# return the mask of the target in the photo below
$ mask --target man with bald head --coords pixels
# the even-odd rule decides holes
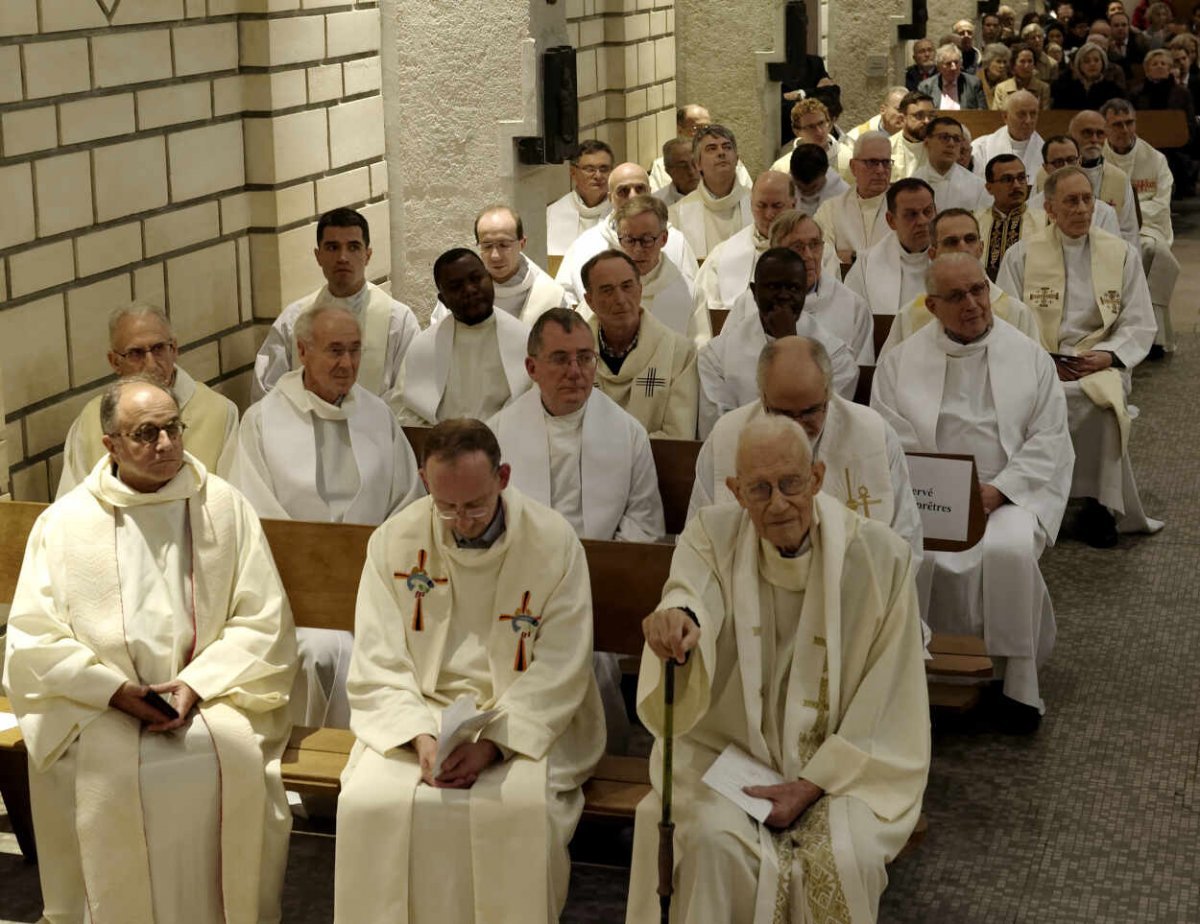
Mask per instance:
[[[846,143],[853,144],[859,136],[869,131],[881,131],[890,136],[901,130],[903,126],[903,117],[899,109],[900,100],[909,92],[905,86],[895,86],[890,88],[885,95],[881,104],[879,113],[846,133]]]
[[[570,178],[573,188],[546,208],[547,255],[563,255],[580,235],[603,219],[611,209],[608,180],[615,163],[615,155],[607,143],[594,139],[587,139],[580,143],[578,150],[570,162]]]
[[[1006,713],[1014,731],[1034,731],[1044,710],[1036,673],[1050,653],[1056,634],[1050,596],[1036,562],[1044,548],[1055,541],[1066,505],[1074,459],[1068,427],[1066,402],[1052,361],[1043,347],[992,313],[989,283],[975,254],[959,252],[937,255],[928,272],[926,306],[935,319],[882,358],[873,383],[871,405],[895,428],[906,451],[964,454],[974,457],[987,524],[981,541],[965,552],[930,552],[933,574],[928,620],[935,633],[982,636],[1002,675]]]
[[[1013,154],[1020,158],[1030,179],[1036,176],[1042,165],[1042,154],[1043,140],[1036,130],[1039,112],[1039,104],[1036,96],[1026,90],[1018,90],[1007,97],[1004,110],[1005,124],[991,133],[975,139],[972,146],[976,174],[984,178],[986,166],[991,159],[1001,154]]]
[[[699,174],[691,157],[691,139],[674,138],[663,144],[662,155],[663,168],[669,178],[668,183],[653,190],[653,195],[659,198],[669,207],[693,191],[699,185]],[[654,178],[652,173],[650,181],[653,185]]]
[[[671,207],[670,214],[671,220],[687,238],[696,256],[703,260],[720,243],[752,223],[748,189],[737,182],[736,166],[740,163],[735,134],[728,128],[714,123],[697,129],[693,141],[693,158],[701,179],[696,189]]]
[[[697,130],[712,123],[713,119],[708,109],[698,104],[688,104],[676,110],[677,137],[673,140],[686,144],[689,162],[692,157],[692,142]],[[678,175],[670,170],[667,161],[665,145],[663,156],[655,160],[650,170],[649,175],[652,186],[656,192],[664,188],[673,180],[682,189]],[[751,178],[743,163],[739,162],[737,168],[737,180],[739,184],[749,188],[751,184]],[[695,179],[690,188],[683,191],[685,195],[693,189],[700,179],[693,162],[691,166]]]
[[[912,551],[884,524],[859,516],[821,488],[844,475],[816,458],[803,426],[779,413],[751,420],[737,436],[735,471],[725,481],[738,503],[706,507],[691,520],[679,540],[659,608],[642,622],[646,641],[638,687],[638,715],[656,738],[652,763],[662,759],[664,659],[674,659],[674,909],[676,920],[702,924],[780,920],[874,921],[887,877],[884,866],[903,846],[917,821],[928,769],[930,736]],[[627,924],[652,924],[661,918],[655,892],[660,798],[657,788],[637,806]],[[767,801],[755,816],[701,781],[723,750],[732,745],[777,775],[776,785],[748,787],[746,795]],[[816,875],[811,857],[824,857]]]
[[[931,223],[937,211],[933,191],[929,184],[915,176],[893,182],[886,194],[886,222],[895,233],[883,238],[858,258],[845,280],[847,286],[867,300],[874,315],[896,314],[899,309],[924,291],[924,273],[927,266]]]
[[[193,378],[178,364],[178,347],[170,322],[160,308],[139,304],[113,310],[109,320],[109,348],[107,359],[114,373],[120,378],[143,373],[171,388],[180,406],[181,419],[189,431],[188,442],[192,455],[209,470],[221,475],[227,474],[235,450],[238,413],[236,406],[229,400]],[[56,496],[61,498],[76,485],[82,483],[96,463],[106,454],[99,412],[101,396],[97,396],[87,403],[68,431],[64,445],[63,466]]]
[[[827,246],[831,248],[842,265],[849,265],[861,253],[877,243],[891,232],[886,220],[885,194],[888,188],[893,165],[891,141],[883,132],[865,132],[855,141],[849,167],[854,182],[852,188],[820,205],[814,217],[822,229]]]
[[[1104,158],[1104,149],[1107,139],[1107,122],[1104,116],[1094,110],[1082,110],[1074,116],[1069,125],[1069,132],[1078,145],[1081,167],[1091,183],[1093,195],[1113,208],[1117,215],[1121,237],[1134,246],[1140,248],[1137,202],[1128,174]]]

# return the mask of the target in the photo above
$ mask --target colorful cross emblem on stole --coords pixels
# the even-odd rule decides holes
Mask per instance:
[[[859,486],[857,497],[855,497],[852,486],[850,473],[847,467],[845,473],[847,495],[846,506],[857,513],[861,505],[863,517],[870,518],[870,504],[876,504],[880,501],[870,496],[869,490],[865,484]]]
[[[533,615],[529,608],[531,595],[528,590],[522,593],[521,603],[513,614],[503,614],[498,618],[502,621],[511,621],[513,631],[518,634],[517,648],[514,660],[514,670],[520,672],[525,671],[530,663],[525,642],[539,626],[540,618]]]
[[[425,569],[427,554],[426,550],[422,549],[418,551],[417,564],[408,572],[394,572],[394,578],[403,578],[409,591],[413,592],[415,599],[412,623],[412,630],[417,631],[423,631],[423,619],[422,600],[425,595],[429,593],[439,584],[444,584],[448,582],[448,577],[434,578],[429,575]]]

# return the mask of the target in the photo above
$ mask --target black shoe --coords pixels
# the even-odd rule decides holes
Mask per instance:
[[[1157,343],[1152,345],[1148,353],[1147,358],[1151,360],[1160,360],[1164,358],[1166,354],[1163,345]]]
[[[1118,538],[1115,518],[1111,511],[1094,499],[1088,498],[1079,516],[1078,525],[1079,536],[1085,543],[1094,548],[1111,548],[1117,546]]]
[[[998,695],[992,705],[992,715],[996,730],[1003,734],[1020,735],[1030,735],[1038,731],[1042,717],[1038,709],[1003,695]]]

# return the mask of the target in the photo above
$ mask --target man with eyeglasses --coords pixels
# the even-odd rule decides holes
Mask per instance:
[[[689,189],[683,191],[684,195],[692,190],[700,179],[692,159],[692,142],[697,130],[711,124],[713,120],[708,109],[698,104],[688,104],[676,110],[677,137],[667,144],[680,143],[686,146],[686,157],[689,163],[690,174],[693,178]],[[678,172],[672,168],[664,145],[663,156],[656,159],[650,169],[649,176],[656,195],[673,181],[682,191],[682,185],[679,181],[684,169],[682,164],[678,164]],[[744,164],[739,162],[737,169],[737,183],[749,188],[751,184],[751,178]]]
[[[691,139],[673,138],[663,145],[661,158],[663,169],[669,178],[666,184],[654,189],[652,194],[661,200],[669,207],[694,190],[699,185],[699,174],[691,157]],[[653,186],[654,180],[653,173],[650,178]]]
[[[752,223],[748,188],[737,182],[736,168],[739,162],[736,137],[730,129],[715,123],[697,130],[693,142],[693,158],[701,178],[697,188],[670,208],[670,222],[682,231],[697,258],[704,259],[718,244]]]
[[[826,153],[829,163],[837,165],[839,161],[839,152],[842,146],[830,131],[833,127],[828,108],[818,99],[809,97],[796,102],[791,111],[791,122],[795,137],[792,144],[787,147],[782,155],[771,165],[771,169],[789,174],[792,153],[801,145],[809,144],[817,146]]]
[[[356,613],[357,637],[348,680],[356,742],[343,777],[338,806],[334,920],[340,924],[405,920],[418,924],[488,920],[557,922],[567,897],[570,863],[566,848],[584,807],[581,786],[605,751],[603,715],[591,665],[593,615],[585,553],[566,519],[513,487],[495,435],[478,420],[455,419],[434,426],[425,441],[421,474],[430,493],[381,525],[369,542]],[[481,710],[496,709],[498,714],[461,744],[440,740],[442,710],[464,697]]]
[[[1117,545],[1118,532],[1156,532],[1163,524],[1144,515],[1127,449],[1133,422],[1125,404],[1131,388],[1131,371],[1149,351],[1156,329],[1151,302],[1137,250],[1122,239],[1091,226],[1094,197],[1089,176],[1079,167],[1067,166],[1050,175],[1045,185],[1045,205],[1051,223],[1044,231],[1013,246],[1004,259],[997,283],[1011,295],[1019,298],[1037,312],[1043,347],[1050,352],[1066,395],[1070,430],[1077,457],[1069,495],[1086,499],[1077,526],[1085,542],[1100,549]]]
[[[236,454],[229,478],[263,518],[376,525],[424,493],[412,449],[387,403],[356,383],[362,348],[362,333],[357,318],[344,308],[316,305],[297,318],[295,329],[300,368],[284,375],[265,399],[251,406],[241,423]],[[301,627],[297,632],[301,665],[288,709],[296,725],[348,728],[350,714],[344,685],[354,638],[349,632]]]
[[[1056,635],[1052,602],[1037,563],[1043,548],[1055,541],[1067,502],[1074,459],[1063,392],[1053,362],[1041,346],[992,313],[989,283],[975,254],[943,253],[931,262],[925,305],[935,319],[881,358],[873,384],[871,404],[895,430],[906,451],[972,455],[978,472],[986,526],[982,540],[966,552],[928,552],[933,570],[928,620],[935,633],[982,636],[1003,680],[1002,719],[1009,731],[1033,732],[1046,708],[1038,686],[1038,671],[1051,652]]]
[[[912,175],[925,181],[934,189],[935,204],[939,212],[953,208],[961,208],[973,211],[988,206],[990,199],[984,181],[960,165],[957,159],[965,143],[962,125],[952,117],[940,116],[930,122],[924,140],[926,160]]]
[[[1075,139],[1068,135],[1058,135],[1047,138],[1043,145],[1044,165],[1034,181],[1038,189],[1029,193],[1028,202],[1031,209],[1044,211],[1044,193],[1040,190],[1048,175],[1065,167],[1078,167],[1080,163],[1079,146]],[[1115,209],[1105,201],[1098,199],[1093,199],[1093,226],[1120,237],[1119,221]]]
[[[321,215],[317,222],[315,259],[326,279],[326,285],[317,291],[287,306],[272,325],[256,356],[254,376],[251,382],[251,402],[260,400],[283,374],[295,368],[296,358],[294,324],[302,312],[317,304],[345,307],[357,317],[364,333],[364,344],[359,377],[360,385],[378,395],[385,395],[395,386],[406,351],[421,328],[411,309],[368,280],[366,274],[372,254],[369,224],[362,214],[350,208],[337,208]]]
[[[931,224],[937,212],[932,187],[922,179],[911,177],[893,182],[886,194],[886,221],[894,233],[883,238],[859,258],[846,276],[845,285],[867,300],[874,315],[894,315],[906,304],[924,292],[925,274],[929,260],[927,252],[931,239]]]
[[[764,347],[779,338],[798,335],[819,340],[832,359],[833,389],[848,399],[853,397],[859,373],[854,354],[846,343],[832,334],[803,309],[809,288],[806,261],[790,248],[777,247],[769,250],[759,259],[749,291],[757,311],[744,307],[731,314],[722,332],[700,351],[697,362],[700,380],[699,433],[705,439],[721,416],[755,400],[758,394],[757,361]]]
[[[571,159],[569,171],[572,189],[548,206],[546,212],[547,236],[547,252],[549,256],[564,255],[572,243],[585,231],[593,227],[611,211],[608,180],[615,163],[615,156],[609,144],[595,139],[581,141],[577,154]]]
[[[644,307],[639,267],[626,253],[608,249],[590,260],[584,267],[585,301],[590,313],[588,323],[598,343],[597,388],[642,424],[651,438],[694,439],[696,432],[699,382],[696,367],[696,348],[690,339],[669,328]]]
[[[396,390],[386,398],[403,425],[430,426],[442,420],[461,417],[487,419],[531,387],[523,365],[529,326],[506,312],[495,310],[493,280],[477,253],[464,248],[454,248],[441,254],[434,263],[433,276],[440,300],[451,313],[418,334],[407,354]]]
[[[904,119],[902,129],[890,137],[891,151],[891,182],[911,176],[925,159],[925,153],[923,143],[928,124],[936,114],[933,98],[923,90],[908,93],[901,101],[899,107]]]
[[[1035,233],[1045,226],[1047,220],[1043,210],[1031,207],[1028,203],[1030,181],[1025,165],[1016,154],[997,154],[985,166],[986,187],[993,200],[991,206],[978,210],[975,214],[985,251],[984,264],[989,279],[995,280],[1004,256],[1010,247],[1018,241]]]
[[[1039,113],[1038,97],[1026,90],[1017,90],[1006,98],[1004,108],[1004,124],[993,132],[975,139],[972,145],[976,175],[983,177],[989,160],[1001,154],[1011,154],[1020,158],[1029,177],[1034,178],[1043,164],[1043,140],[1036,130]]]
[[[816,222],[821,226],[826,242],[843,266],[848,266],[862,253],[891,233],[886,220],[885,194],[888,188],[893,165],[891,140],[882,132],[865,132],[855,141],[849,167],[854,182],[852,188],[822,204],[814,215]]]
[[[189,450],[208,470],[223,476],[227,474],[235,452],[238,411],[231,401],[190,376],[177,362],[178,349],[170,322],[159,308],[136,303],[113,311],[109,318],[109,365],[118,378],[145,373],[170,387],[180,403],[182,421],[189,427]],[[87,403],[68,431],[64,444],[63,465],[56,496],[60,498],[85,480],[91,470],[106,454],[99,412],[101,396],[97,396]]]
[[[1104,149],[1107,142],[1107,123],[1105,117],[1096,111],[1084,110],[1073,116],[1068,129],[1079,149],[1079,165],[1091,182],[1094,196],[1110,205],[1117,214],[1121,237],[1135,247],[1140,247],[1138,202],[1128,174],[1104,158]]]
[[[914,564],[909,547],[882,523],[860,517],[822,489],[844,473],[815,456],[803,426],[779,414],[752,420],[738,435],[729,487],[738,502],[702,509],[681,535],[658,609],[642,622],[646,641],[638,684],[638,714],[656,739],[652,762],[662,758],[664,659],[674,659],[674,797],[675,887],[672,909],[680,922],[724,922],[832,920],[874,922],[886,880],[885,859],[897,855],[917,822],[928,770],[930,737]],[[658,785],[637,811],[627,917],[628,924],[652,924],[657,920]],[[707,770],[730,745],[777,774],[780,783],[747,787],[746,796],[767,801],[756,817],[702,781]],[[818,875],[810,858],[825,856]]]
[[[158,378],[139,373],[106,387],[97,410],[106,453],[80,484],[45,510],[33,527],[13,599],[3,684],[24,734],[45,921],[278,921],[291,822],[279,764],[291,728],[285,707],[297,656],[291,612],[257,516],[241,495],[184,449],[192,434],[173,394]]]

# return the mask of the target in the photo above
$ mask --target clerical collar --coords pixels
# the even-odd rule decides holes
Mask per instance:
[[[562,430],[580,429],[587,409],[586,401],[582,406],[574,411],[559,415],[553,414],[542,404],[544,414],[548,425],[552,425]]]
[[[918,251],[914,252],[907,249],[904,244],[897,239],[900,244],[900,256],[903,263],[917,265],[928,261],[927,250]]]
[[[499,288],[499,287],[514,288],[519,286],[530,273],[528,260],[522,254],[518,260],[518,266],[514,273],[507,279],[502,281],[494,280],[494,287]]]
[[[1027,202],[1023,202],[1014,208],[1009,212],[1005,213],[993,205],[992,211],[995,216],[1002,219],[1006,219],[1023,213],[1027,206]]]
[[[782,559],[795,559],[804,555],[810,551],[811,547],[811,528],[808,534],[807,532],[801,544],[796,550],[787,550],[776,547],[776,550]]]
[[[488,526],[480,536],[472,539],[461,538],[452,528],[451,532],[457,548],[462,549],[489,549],[504,534],[506,527],[506,520],[503,500],[498,499],[494,515]]]
[[[720,210],[734,206],[740,201],[742,188],[737,181],[735,176],[733,185],[729,193],[723,196],[719,196],[710,190],[702,180],[699,186],[701,200],[707,208],[714,210]]]
[[[334,295],[326,284],[317,302],[324,306],[330,305],[345,308],[357,316],[361,315],[369,294],[369,286],[365,280],[358,291],[346,297]]]
[[[986,347],[989,336],[994,327],[994,320],[983,333],[969,341],[961,339],[958,335],[942,326],[939,338],[939,343],[948,354],[952,356],[970,355]]]
[[[1086,171],[1092,171],[1102,166],[1103,161],[1103,157],[1101,156],[1089,162],[1081,159],[1080,166]]]
[[[577,191],[573,189],[571,194],[573,198],[573,203],[579,215],[585,218],[598,218],[605,214],[607,209],[611,204],[607,195],[594,206],[588,206],[579,195]]]
[[[628,345],[623,349],[619,350],[610,346],[606,340],[602,326],[599,327],[598,335],[599,347],[601,355],[604,359],[621,360],[627,357],[637,346],[640,333],[640,323],[639,328]]]

